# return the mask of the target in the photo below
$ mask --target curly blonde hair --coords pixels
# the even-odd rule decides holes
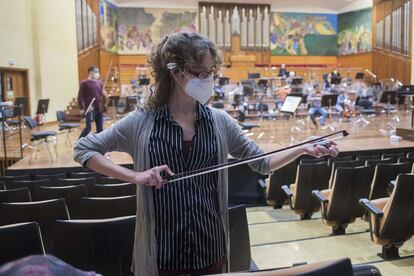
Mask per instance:
[[[151,110],[164,106],[167,102],[174,87],[174,80],[170,70],[166,65],[170,63],[175,63],[176,68],[171,70],[178,70],[185,71],[185,69],[196,66],[201,63],[204,56],[209,51],[214,60],[214,67],[219,68],[222,62],[221,57],[215,45],[207,38],[198,33],[192,32],[179,32],[165,36],[150,55],[149,63],[152,68],[152,72],[155,82],[151,87],[151,92],[146,106]]]

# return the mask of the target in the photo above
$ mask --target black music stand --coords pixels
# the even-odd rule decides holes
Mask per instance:
[[[40,114],[44,115],[48,112],[48,108],[50,100],[51,99],[39,99],[38,103],[37,108],[36,114],[38,115]]]
[[[295,85],[297,86],[302,84],[303,82],[303,78],[293,78],[292,81],[291,85],[293,86]]]
[[[321,101],[321,105],[329,108],[329,109],[337,103],[338,94],[324,94],[326,95],[322,95]]]
[[[331,80],[331,84],[334,85],[339,85],[341,82],[342,78],[340,77],[333,77],[332,75]]]
[[[150,84],[150,79],[148,78],[140,78],[139,81],[139,85],[142,86],[146,86]]]
[[[360,72],[356,73],[356,75],[355,79],[362,80],[365,78],[365,74],[363,72]]]
[[[380,101],[380,102],[388,106],[386,108],[387,112],[387,116],[388,116],[391,109],[391,105],[393,105],[397,104],[397,100],[396,98],[397,94],[396,91],[384,91],[381,96]]]
[[[25,116],[31,115],[29,113],[28,107],[29,109],[29,101],[28,97],[16,97],[15,100],[15,106],[20,107],[22,112],[21,114]]]
[[[130,96],[126,98],[126,104],[125,113],[130,113],[128,112],[134,111],[138,103],[137,98],[136,96]]]
[[[219,77],[219,82],[218,80],[219,86],[221,86],[228,85],[230,80],[228,77]]]

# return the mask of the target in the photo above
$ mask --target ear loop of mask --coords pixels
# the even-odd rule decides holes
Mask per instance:
[[[178,79],[177,78],[174,72],[173,73],[173,69],[171,69],[170,72],[175,80],[176,80],[179,85],[183,90],[184,92],[185,90],[185,89]],[[188,78],[184,72],[179,68],[176,68],[179,70]]]

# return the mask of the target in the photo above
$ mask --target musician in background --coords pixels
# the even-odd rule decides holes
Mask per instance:
[[[339,78],[341,76],[339,72],[337,72],[339,71],[335,69],[331,74],[331,77],[334,78]]]
[[[316,84],[313,91],[308,94],[307,101],[309,102],[310,106],[308,113],[313,123],[317,128],[318,126],[316,122],[316,116],[319,115],[321,116],[320,121],[320,125],[324,127],[328,114],[328,113],[326,109],[322,107],[321,102],[322,97],[322,93],[319,87],[320,86]]]
[[[286,69],[286,65],[285,64],[281,64],[281,67],[280,67],[278,76],[281,77],[285,77],[283,78],[287,77],[288,73]]]
[[[344,90],[340,90],[340,92],[338,96],[336,105],[335,106],[336,111],[339,112],[339,113],[341,117],[343,116],[344,108],[344,103],[347,98],[347,97]]]
[[[294,71],[290,71],[289,74],[288,78],[286,79],[286,83],[289,85],[291,85],[293,80],[296,76],[296,73]]]
[[[89,77],[82,81],[79,89],[78,96],[78,104],[81,115],[85,115],[85,121],[86,125],[84,130],[81,133],[79,138],[85,137],[91,130],[91,123],[94,119],[96,126],[96,132],[98,133],[103,130],[103,117],[104,105],[103,100],[104,94],[102,81],[101,83],[100,78],[99,67],[93,65],[88,68]],[[91,103],[94,98],[95,100],[92,106],[94,108],[87,113],[89,114],[84,114]]]

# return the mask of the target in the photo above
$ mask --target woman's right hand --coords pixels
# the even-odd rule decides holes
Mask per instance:
[[[143,172],[136,172],[134,176],[134,181],[132,181],[136,184],[142,185],[151,186],[155,187],[157,189],[161,188],[165,183],[164,179],[161,176],[161,172],[165,172],[171,176],[175,174],[169,169],[170,168],[166,165],[161,165],[163,166],[158,166]]]

